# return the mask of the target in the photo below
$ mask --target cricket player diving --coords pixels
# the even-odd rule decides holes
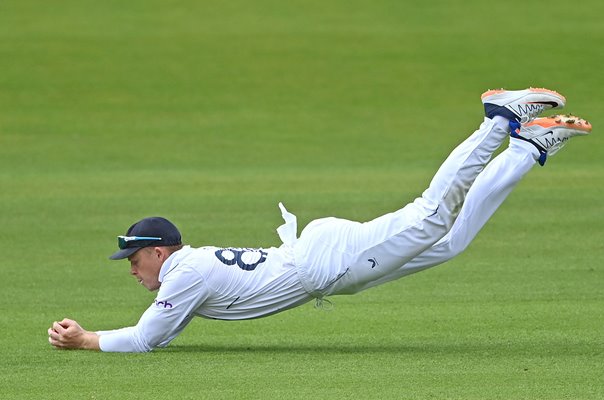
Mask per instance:
[[[132,275],[148,290],[157,292],[157,296],[136,325],[120,329],[94,332],[85,330],[75,321],[67,318],[52,324],[48,331],[48,341],[57,349],[91,349],[109,352],[145,352],[168,345],[195,317],[225,320],[241,320],[269,316],[327,296],[352,294],[446,262],[463,251],[523,177],[537,164],[543,165],[573,137],[590,134],[592,127],[586,120],[570,115],[559,115],[537,118],[543,110],[561,108],[567,103],[563,96],[551,90],[530,88],[523,90],[490,90],[481,95],[486,115],[481,125],[448,156],[422,195],[399,210],[364,223],[330,217],[314,220],[306,226],[298,238],[296,217],[279,204],[285,223],[276,229],[283,245],[264,249],[202,247],[198,248],[182,245],[180,232],[170,221],[159,217],[146,218],[133,224],[123,236],[118,236],[119,249],[110,259],[129,259]],[[490,162],[492,155],[509,135],[509,146]]]

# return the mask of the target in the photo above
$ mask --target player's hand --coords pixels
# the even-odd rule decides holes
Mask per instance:
[[[61,349],[99,349],[99,336],[95,333],[84,330],[76,321],[68,319],[63,319],[62,321],[54,322],[51,328],[48,329],[49,343],[56,348]]]

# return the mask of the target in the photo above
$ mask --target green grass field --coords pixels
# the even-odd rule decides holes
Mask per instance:
[[[604,399],[604,202],[603,128],[604,3],[594,0],[579,2],[387,1],[54,1],[0,1],[0,234],[3,249],[0,370],[0,399],[150,399]],[[594,124],[593,136],[574,140],[542,168],[534,168],[465,253],[446,265],[354,296],[333,298],[334,311],[316,310],[312,304],[265,319],[239,322],[196,320],[166,349],[146,354],[109,354],[81,351],[56,351],[48,345],[46,331],[52,322],[70,316],[92,331],[132,325],[154,297],[128,276],[128,263],[109,262],[116,236],[143,216],[164,215],[175,222],[190,245],[261,246],[280,245],[274,229],[281,223],[278,200],[298,215],[300,227],[315,218],[332,215],[364,221],[403,205],[419,194],[450,150],[482,121],[481,93],[488,88],[521,88],[533,85],[553,88],[568,96],[568,110],[582,115]]]

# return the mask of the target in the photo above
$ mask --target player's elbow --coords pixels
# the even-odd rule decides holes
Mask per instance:
[[[133,347],[135,350],[135,352],[143,353],[152,351],[154,348],[158,347],[158,343],[151,339],[147,338],[140,334],[136,334],[133,338]]]

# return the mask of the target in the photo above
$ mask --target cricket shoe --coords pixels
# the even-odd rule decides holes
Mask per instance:
[[[545,165],[548,155],[552,156],[562,148],[571,137],[576,136],[583,136],[588,134],[592,131],[592,126],[588,121],[572,115],[555,115],[542,118],[538,118],[524,125],[519,129],[512,129],[510,136],[531,143],[539,150],[540,156],[538,161],[541,166]]]
[[[566,101],[565,97],[554,91],[541,88],[528,88],[530,89],[510,91],[502,89],[498,90],[490,90],[482,94],[481,98],[485,108],[485,115],[491,119],[499,115],[511,121],[516,121],[522,123],[528,123],[538,116],[544,110],[564,107]]]

